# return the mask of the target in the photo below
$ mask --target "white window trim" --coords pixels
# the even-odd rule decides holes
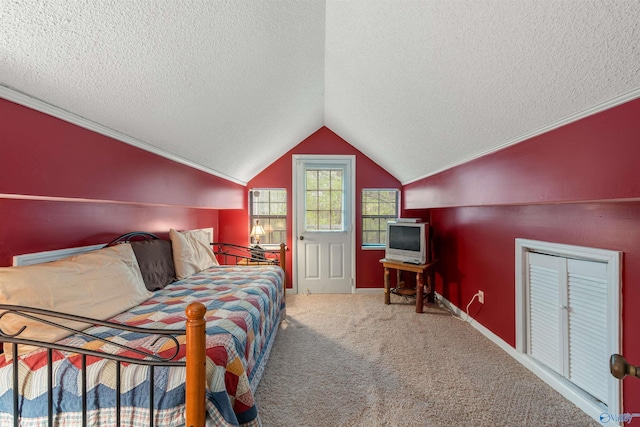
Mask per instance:
[[[280,187],[259,187],[255,188],[250,188],[248,192],[248,203],[250,225],[249,232],[250,232],[253,225],[251,209],[252,202],[251,197],[252,192],[257,191],[265,191],[280,190],[287,192],[286,188]],[[279,249],[281,243],[260,243],[260,247],[267,249]],[[248,246],[252,246],[251,240],[251,236],[249,236]],[[289,235],[288,234],[288,230],[285,230],[285,236]],[[280,242],[285,243],[287,242]]]
[[[401,212],[401,201],[402,193],[401,189],[397,188],[366,187],[361,189],[361,195],[366,190],[392,191],[397,191],[397,197],[396,216],[400,218]],[[378,244],[371,244],[367,245],[361,244],[361,250],[385,250],[386,248],[385,242]],[[361,214],[361,227],[362,225],[362,218],[366,215]],[[362,239],[363,230],[361,230],[360,237]],[[362,208],[362,199],[360,208]]]
[[[384,244],[380,244],[378,245],[361,245],[361,250],[368,251],[374,250],[383,251],[387,248],[386,247]]]
[[[604,410],[611,414],[622,414],[622,382],[611,376],[609,387],[609,406],[605,408],[598,402],[590,398],[580,391],[568,381],[540,365],[527,355],[527,338],[526,333],[527,323],[525,286],[526,278],[527,252],[534,252],[606,263],[607,267],[609,286],[607,299],[609,319],[608,324],[608,349],[611,354],[620,354],[622,347],[621,297],[622,280],[621,269],[622,252],[554,243],[516,238],[516,261],[516,351],[531,363],[524,365],[585,412],[598,421]]]

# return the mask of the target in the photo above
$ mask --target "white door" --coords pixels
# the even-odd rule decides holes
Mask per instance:
[[[294,228],[295,284],[298,293],[351,293],[353,284],[353,259],[354,255],[353,220],[354,208],[353,204],[355,156],[310,156],[294,155]]]

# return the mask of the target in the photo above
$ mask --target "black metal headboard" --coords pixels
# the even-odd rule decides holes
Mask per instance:
[[[135,239],[140,240],[152,240],[159,239],[159,237],[151,233],[139,231],[133,231],[135,232],[130,232],[120,236],[105,245],[105,247],[108,247],[123,243],[127,243]]]

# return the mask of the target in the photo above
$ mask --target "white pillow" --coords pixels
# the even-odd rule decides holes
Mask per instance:
[[[180,232],[170,228],[169,236],[172,243],[173,256],[176,276],[179,280],[184,279],[203,270],[215,265],[219,265],[217,260],[211,248],[209,238],[207,233],[201,230],[184,231]]]
[[[52,262],[27,266],[0,268],[0,304],[11,304],[45,309],[103,320],[106,320],[143,302],[153,296],[146,288],[134,252],[129,244],[121,244],[113,247],[106,248]],[[9,313],[0,319],[0,328],[7,333],[16,333],[23,325],[28,327],[20,334],[21,338],[52,342],[57,341],[71,334],[65,330],[50,326]],[[75,329],[82,330],[90,326],[84,323],[62,319],[52,318],[53,321]],[[6,342],[3,347],[8,359],[12,356],[12,344]],[[19,345],[19,354],[23,354],[34,349],[30,346]]]

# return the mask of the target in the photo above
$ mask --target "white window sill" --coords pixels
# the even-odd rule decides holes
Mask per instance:
[[[262,243],[259,245],[262,249],[271,250],[279,250],[280,248],[280,244],[266,244]],[[251,243],[250,242],[249,247],[253,247],[257,244]]]

